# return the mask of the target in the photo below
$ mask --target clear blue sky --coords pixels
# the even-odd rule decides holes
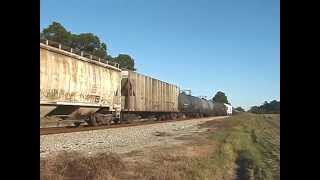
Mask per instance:
[[[74,33],[91,32],[99,36],[107,45],[109,54],[116,56],[120,53],[125,53],[130,55],[135,59],[138,72],[178,85],[183,89],[191,89],[193,95],[198,96],[203,95],[211,98],[218,90],[225,92],[233,106],[241,106],[247,109],[251,106],[275,99],[280,100],[280,0],[162,0],[67,0],[41,0],[41,11],[40,22],[41,30],[46,27],[54,21],[58,21],[70,31]]]

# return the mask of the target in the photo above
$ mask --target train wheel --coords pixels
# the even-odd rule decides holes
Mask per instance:
[[[121,124],[121,123],[120,119],[115,119],[113,120],[115,124]]]
[[[176,114],[175,113],[171,113],[170,116],[171,119],[174,120],[176,119]]]
[[[160,118],[161,121],[166,120],[166,115],[161,115]]]
[[[75,122],[74,125],[75,127],[79,127],[81,123],[82,122]]]
[[[89,125],[90,126],[98,126],[98,124],[96,120],[95,114],[91,114],[87,122]]]

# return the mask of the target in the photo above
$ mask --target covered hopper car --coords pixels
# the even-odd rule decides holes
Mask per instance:
[[[124,70],[122,73],[121,87],[122,101],[122,112],[123,116],[130,114],[138,115],[141,117],[153,117],[159,119],[173,119],[177,117],[179,112],[178,105],[178,98],[180,90],[178,86],[164,82],[154,78],[132,71]]]
[[[83,56],[61,49],[61,45],[58,47],[48,44],[40,43],[40,118],[43,120],[47,120],[43,117],[53,117],[67,121],[72,121],[85,120],[89,124],[95,125],[94,117],[89,118],[90,116],[99,112],[103,115],[104,119],[110,119],[111,117],[118,116],[121,110],[121,96],[120,92],[121,70],[117,67],[104,63],[99,62]]]

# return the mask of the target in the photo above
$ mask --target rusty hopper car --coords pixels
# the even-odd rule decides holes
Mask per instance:
[[[52,116],[68,119],[86,119],[95,113],[100,112],[109,116],[121,111],[121,93],[120,87],[121,77],[121,70],[117,67],[96,61],[86,57],[70,52],[61,49],[61,45],[57,48],[40,42],[40,118]]]
[[[150,115],[154,115],[160,118],[167,118],[171,113],[175,113],[179,112],[178,107],[178,102],[179,88],[175,85],[167,83],[139,73],[131,71],[122,71],[121,93],[122,95],[122,111],[125,113],[133,113],[141,115],[142,117]]]

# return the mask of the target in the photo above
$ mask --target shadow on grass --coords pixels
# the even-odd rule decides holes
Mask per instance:
[[[263,180],[268,179],[267,176],[267,175],[264,170],[257,165],[253,159],[249,151],[239,151],[238,153],[238,157],[236,161],[236,163],[238,166],[238,168],[236,170],[236,180]]]

